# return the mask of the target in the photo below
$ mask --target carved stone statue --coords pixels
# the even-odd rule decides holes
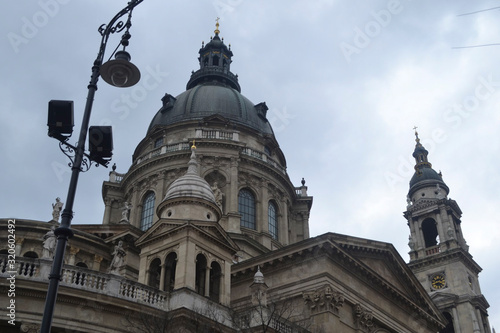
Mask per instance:
[[[129,217],[129,212],[132,207],[132,205],[125,201],[122,210],[122,217],[120,222],[129,222],[128,215]]]
[[[415,251],[415,242],[414,242],[412,237],[410,236],[409,235],[409,240],[408,245],[412,251]]]
[[[61,202],[59,197],[55,198],[56,202],[52,204],[53,210],[52,214],[53,218],[54,221],[58,222],[60,217],[60,215],[63,205],[63,203]]]
[[[214,182],[211,188],[214,194],[216,203],[217,205],[221,210],[222,212],[222,207],[223,195],[224,195],[220,189],[219,190],[217,182]]]
[[[436,197],[437,199],[441,199],[445,198],[445,196],[442,192],[442,190],[439,185],[440,184],[436,184],[436,191],[435,189]]]
[[[54,232],[55,228],[53,225],[52,227],[43,237],[43,249],[42,258],[48,258],[52,259],[53,258],[57,242],[57,239]]]
[[[117,245],[114,247],[114,251],[112,252],[113,258],[110,265],[109,269],[109,273],[119,275],[119,268],[123,266],[124,264],[124,257],[126,256],[126,252],[123,248],[123,242],[119,241]]]

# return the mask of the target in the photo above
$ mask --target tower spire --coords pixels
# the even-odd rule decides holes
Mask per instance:
[[[417,131],[417,127],[416,126],[413,128],[415,132],[415,139],[416,143],[413,155],[416,161],[415,169],[417,173],[420,173],[422,168],[432,168],[432,164],[428,161],[427,156],[428,156],[428,152],[423,146],[420,141],[419,135]]]

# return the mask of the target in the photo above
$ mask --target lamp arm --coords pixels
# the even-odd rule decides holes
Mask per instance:
[[[98,30],[102,37],[99,51],[96,59],[94,64],[99,66],[102,64],[107,43],[108,39],[110,35],[116,32],[120,32],[131,25],[131,18],[132,10],[144,0],[133,0],[128,3],[128,5],[115,15],[108,24],[102,24]],[[123,21],[117,21],[122,17],[128,13],[129,17],[126,23],[123,23]]]

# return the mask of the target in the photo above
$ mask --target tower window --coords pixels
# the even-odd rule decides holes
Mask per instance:
[[[438,240],[438,233],[435,220],[431,218],[426,218],[422,223],[422,230],[424,237],[425,245],[426,249],[428,247],[436,246],[438,243],[437,238]]]
[[[220,266],[217,262],[213,261],[211,265],[210,274],[209,295],[210,299],[215,302],[219,302],[220,300],[220,286],[222,274],[222,271]]]
[[[443,314],[446,319],[448,323],[446,327],[442,330],[441,329],[440,333],[455,333],[453,322],[453,318],[449,312],[443,312]]]
[[[175,286],[176,265],[177,259],[177,255],[175,252],[171,252],[166,258],[165,265],[164,287],[163,291],[173,291]]]
[[[161,270],[161,261],[158,257],[151,262],[149,269],[149,278],[148,285],[154,288],[159,289],[160,284]]]
[[[207,261],[204,255],[200,254],[198,254],[196,258],[196,269],[195,284],[196,292],[201,295],[205,296],[205,286],[207,267]]]
[[[148,230],[152,225],[153,221],[154,212],[155,196],[154,192],[148,192],[145,197],[143,201],[140,224],[140,229],[144,231]]]
[[[278,239],[278,229],[277,210],[276,205],[272,202],[270,200],[268,207],[268,217],[269,231],[272,238],[276,240]]]
[[[213,66],[219,66],[219,57],[217,56],[213,56],[212,61]]]
[[[154,144],[154,148],[158,148],[163,145],[163,137],[156,139]]]
[[[241,219],[240,226],[252,229],[256,229],[255,216],[255,197],[250,191],[246,189],[242,189],[239,193],[238,199],[239,207],[239,214],[241,215]]]
[[[264,153],[269,156],[271,156],[271,151],[269,147],[268,146],[264,146]]]

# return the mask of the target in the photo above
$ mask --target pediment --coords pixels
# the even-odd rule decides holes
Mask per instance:
[[[194,232],[195,234],[209,242],[214,246],[222,247],[226,248],[229,252],[235,253],[239,249],[235,242],[229,237],[225,231],[217,222],[195,221],[160,219],[140,238],[136,241],[136,245],[140,247],[157,242],[162,242],[166,239],[171,237],[172,238],[181,235],[187,235]]]
[[[356,261],[350,265],[363,265],[362,269],[371,276],[369,278],[384,286],[398,291],[401,296],[410,300],[421,307],[433,312],[436,316],[440,316],[439,312],[420,283],[396,250],[392,244],[354,237],[334,234],[329,234],[332,236],[331,240],[337,244],[347,254]]]
[[[229,125],[231,121],[227,118],[223,116],[220,114],[214,114],[203,118],[202,123],[206,123],[214,125],[215,124]]]

